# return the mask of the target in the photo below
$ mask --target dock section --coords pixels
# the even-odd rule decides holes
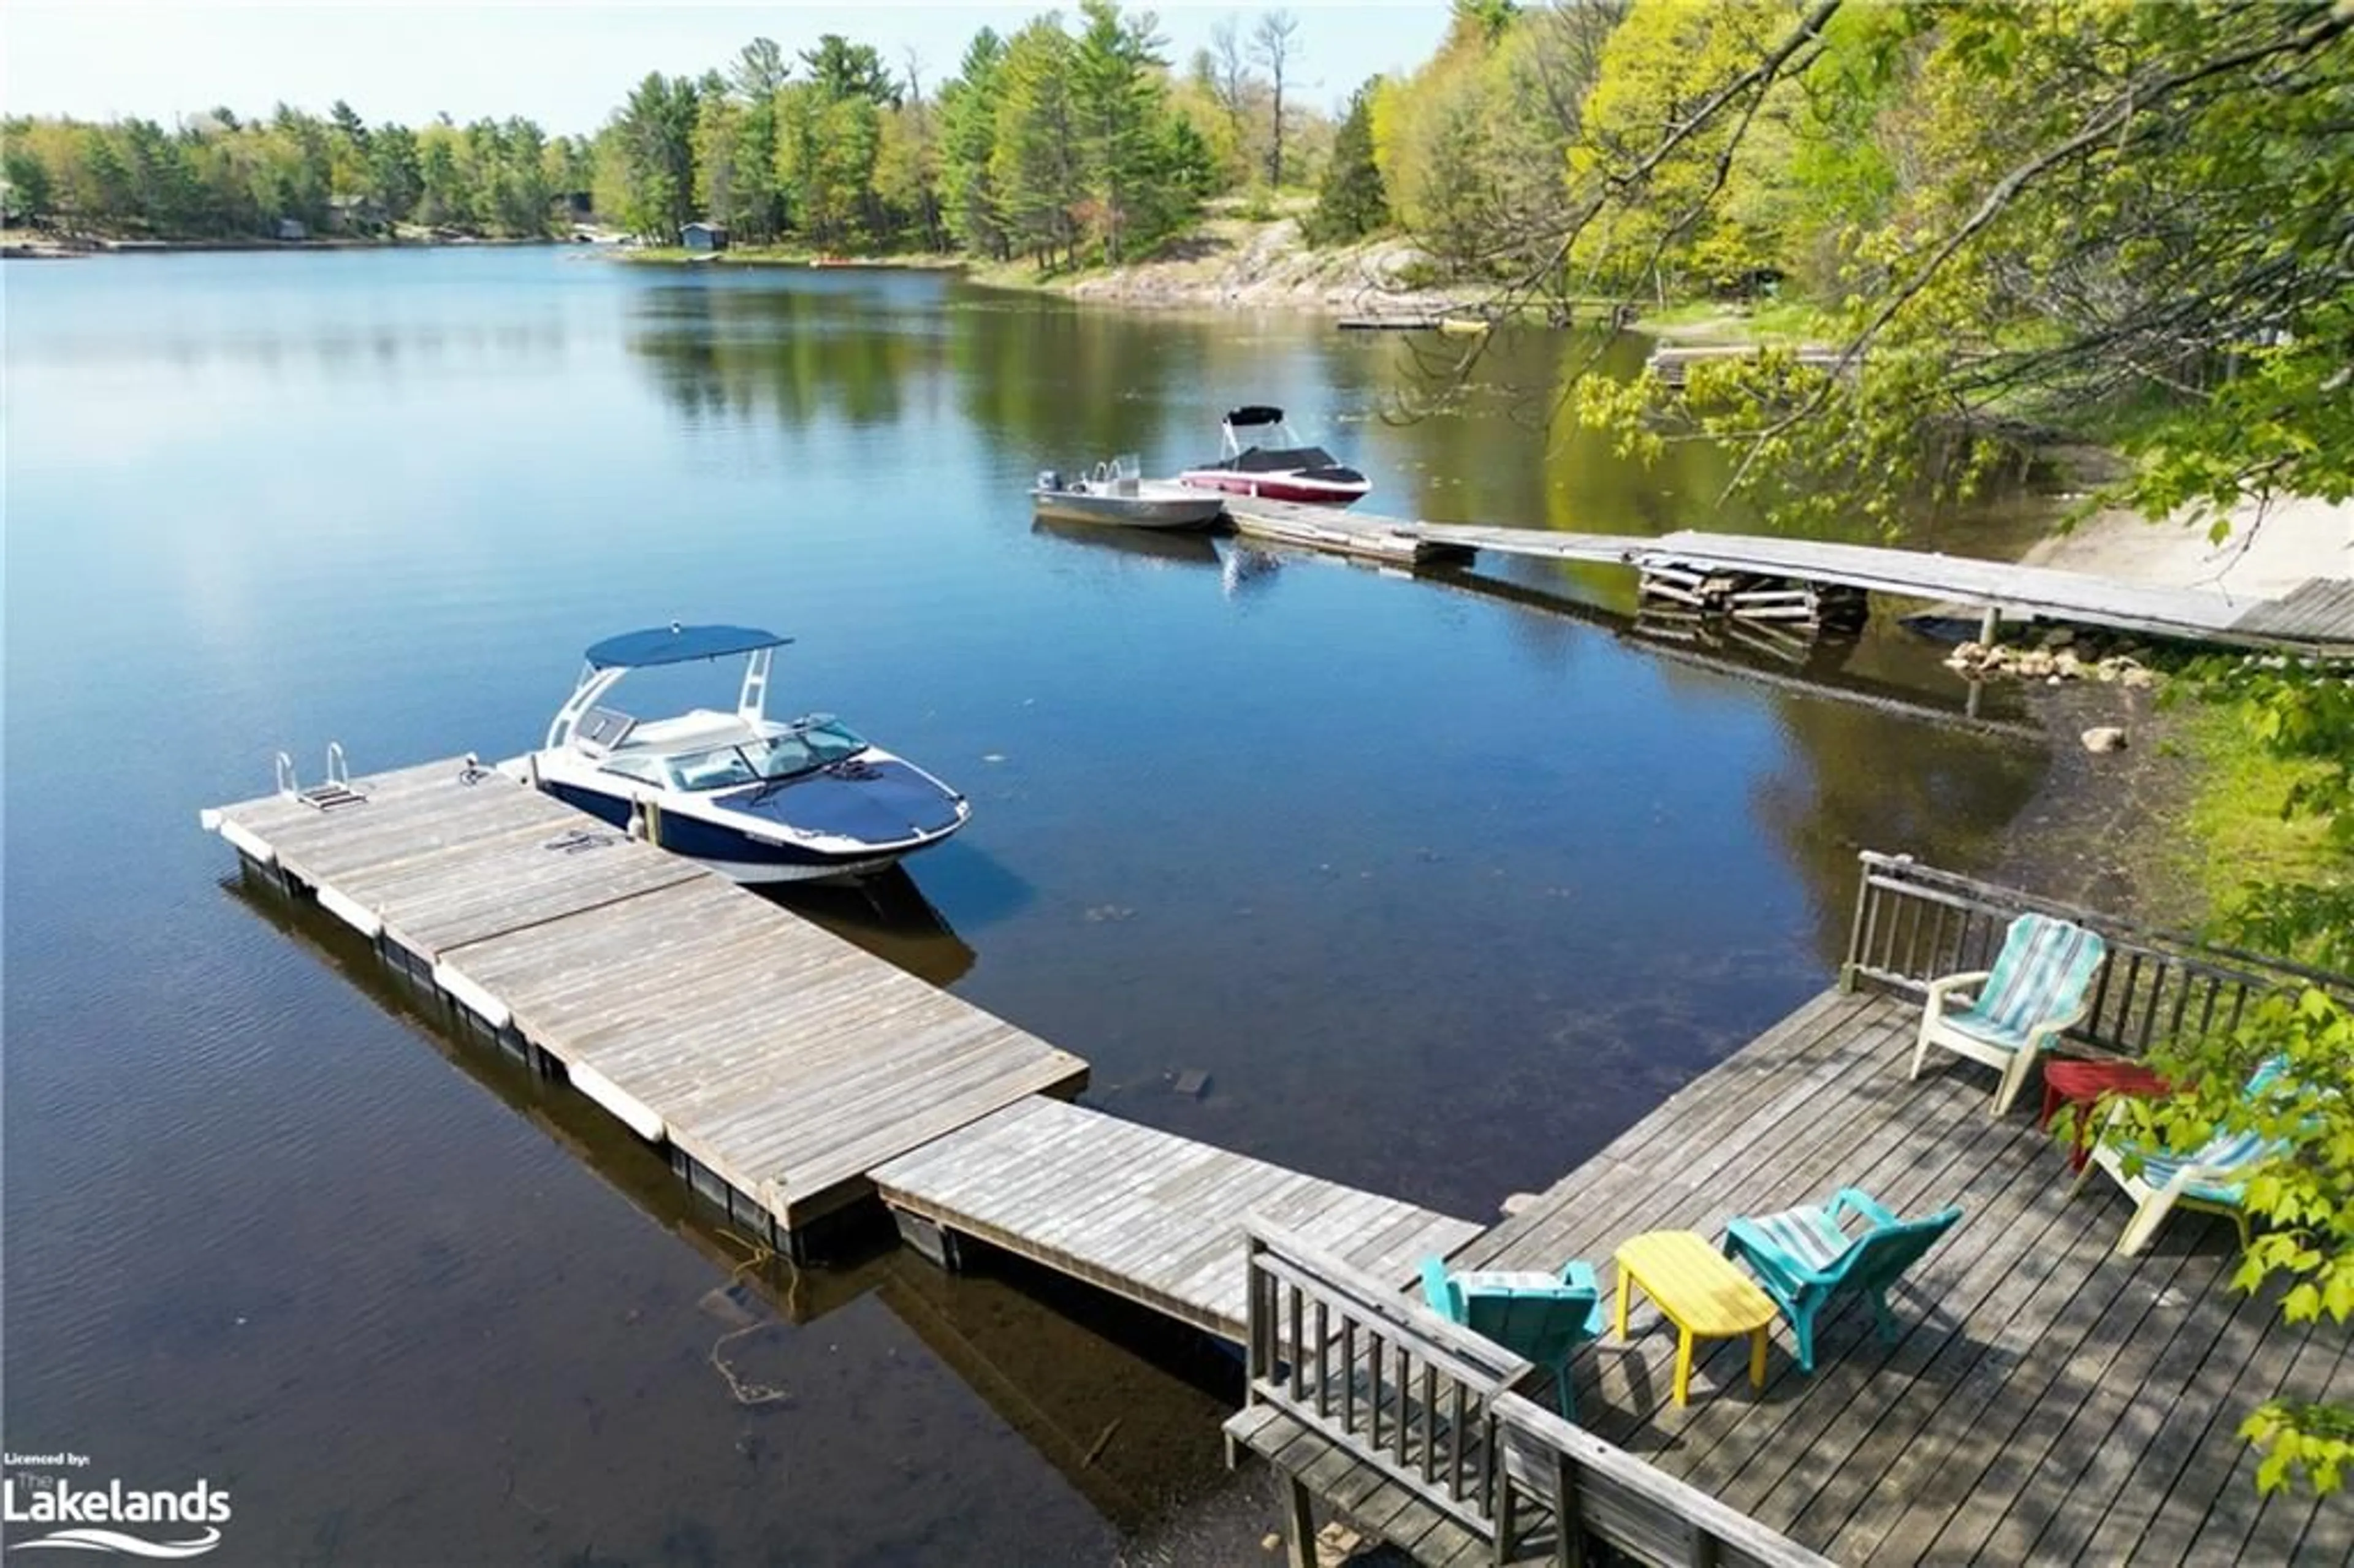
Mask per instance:
[[[1425,1256],[1443,1255],[1472,1239],[1480,1226],[1053,1099],[1034,1098],[1004,1109],[875,1170],[872,1179],[886,1204],[942,1231],[978,1238],[1235,1342],[1242,1342],[1246,1311],[1242,1227],[1246,1220],[1282,1226],[1388,1284],[1403,1286]]]
[[[206,821],[270,879],[305,894],[375,942],[387,959],[430,982],[509,1046],[571,1084],[647,1140],[666,1148],[678,1171],[764,1239],[789,1246],[810,1223],[868,1194],[867,1170],[1034,1094],[1076,1095],[1087,1082],[1087,1064],[691,863],[640,842],[560,802],[458,758],[354,781],[351,800],[326,808],[280,794],[206,812]]]
[[[2311,578],[2280,599],[2237,596],[2211,589],[2144,587],[2083,573],[1896,547],[1681,530],[1656,537],[1431,522],[1235,496],[1225,510],[1235,531],[1246,536],[1415,567],[1466,560],[1483,551],[1532,558],[1619,566],[1635,569],[1645,593],[1690,609],[1774,621],[1833,620],[1843,595],[1879,594],[1967,605],[2014,620],[2048,620],[2226,646],[2354,656],[2354,582]]]

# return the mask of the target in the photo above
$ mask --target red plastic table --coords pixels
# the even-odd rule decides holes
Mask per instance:
[[[2076,1107],[2073,1142],[2071,1154],[2071,1170],[2081,1171],[2088,1160],[2091,1111],[2104,1092],[2153,1097],[2172,1094],[2173,1086],[2168,1080],[2145,1067],[2131,1063],[2075,1060],[2048,1060],[2044,1066],[2044,1102],[2038,1126],[2046,1128],[2063,1107]]]

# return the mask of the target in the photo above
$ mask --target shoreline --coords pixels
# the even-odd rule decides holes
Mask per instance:
[[[13,235],[0,243],[0,259],[74,260],[156,254],[381,250],[472,248],[558,247],[589,249],[589,243],[555,237],[371,238],[334,236],[299,239],[278,239],[263,238],[153,239],[27,238]]]

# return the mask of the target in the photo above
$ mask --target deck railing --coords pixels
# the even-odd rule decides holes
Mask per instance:
[[[1246,1224],[1248,1402],[1274,1405],[1346,1455],[1369,1466],[1493,1546],[1496,1563],[1511,1562],[1542,1539],[1560,1564],[1584,1563],[1590,1538],[1649,1563],[1746,1568],[1827,1568],[1826,1561],[1513,1392],[1534,1369],[1513,1354],[1425,1308],[1390,1287],[1260,1221]]]
[[[2315,986],[2346,998],[2354,989],[2348,978],[2149,928],[2106,915],[1930,867],[1909,858],[1865,851],[1861,856],[1863,872],[1841,984],[1866,981],[1918,997],[1935,976],[1990,968],[2011,920],[2031,910],[2073,921],[2100,933],[2109,949],[2085,1019],[2068,1033],[2080,1045],[2134,1058],[2173,1038],[2232,1029],[2258,997],[2280,988]]]

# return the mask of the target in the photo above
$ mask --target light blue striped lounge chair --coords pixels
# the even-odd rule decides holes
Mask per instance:
[[[1574,1259],[1555,1275],[1538,1272],[1465,1271],[1449,1274],[1441,1259],[1427,1256],[1420,1266],[1425,1296],[1432,1309],[1551,1372],[1561,1414],[1567,1419],[1575,1420],[1570,1360],[1579,1347],[1600,1337],[1606,1319],[1598,1282],[1592,1266]]]
[[[1735,1218],[1729,1222],[1723,1252],[1746,1263],[1791,1323],[1801,1369],[1810,1372],[1814,1368],[1816,1328],[1824,1308],[1841,1297],[1856,1293],[1869,1299],[1882,1337],[1893,1340],[1899,1329],[1886,1298],[1888,1288],[1961,1217],[1961,1209],[1954,1206],[1915,1221],[1903,1221],[1857,1189],[1842,1188],[1827,1202],[1762,1216]]]
[[[2087,1013],[2089,986],[2105,958],[2105,944],[2096,933],[2047,916],[2029,912],[2014,919],[1992,969],[1947,976],[1930,981],[1912,1065],[1911,1077],[1918,1079],[1930,1046],[1936,1045],[1997,1068],[2000,1074],[1992,1107],[1998,1117],[2009,1110],[2024,1084],[2036,1056]],[[1956,994],[1974,986],[1978,988],[1966,1005],[1949,1011],[1949,1003],[1964,1000]]]
[[[2126,1109],[2121,1105],[2112,1109],[2109,1128],[2095,1144],[2086,1166],[2074,1179],[2078,1187],[2095,1166],[2114,1178],[2137,1205],[2115,1249],[2122,1255],[2137,1255],[2143,1252],[2166,1217],[2178,1206],[2221,1213],[2233,1220],[2243,1250],[2249,1243],[2249,1228],[2244,1201],[2247,1178],[2259,1167],[2288,1153],[2288,1141],[2253,1132],[2222,1130],[2194,1152],[2141,1149],[2115,1133]],[[2264,1062],[2250,1078],[2243,1094],[2253,1100],[2281,1077],[2286,1063],[2277,1057]]]

